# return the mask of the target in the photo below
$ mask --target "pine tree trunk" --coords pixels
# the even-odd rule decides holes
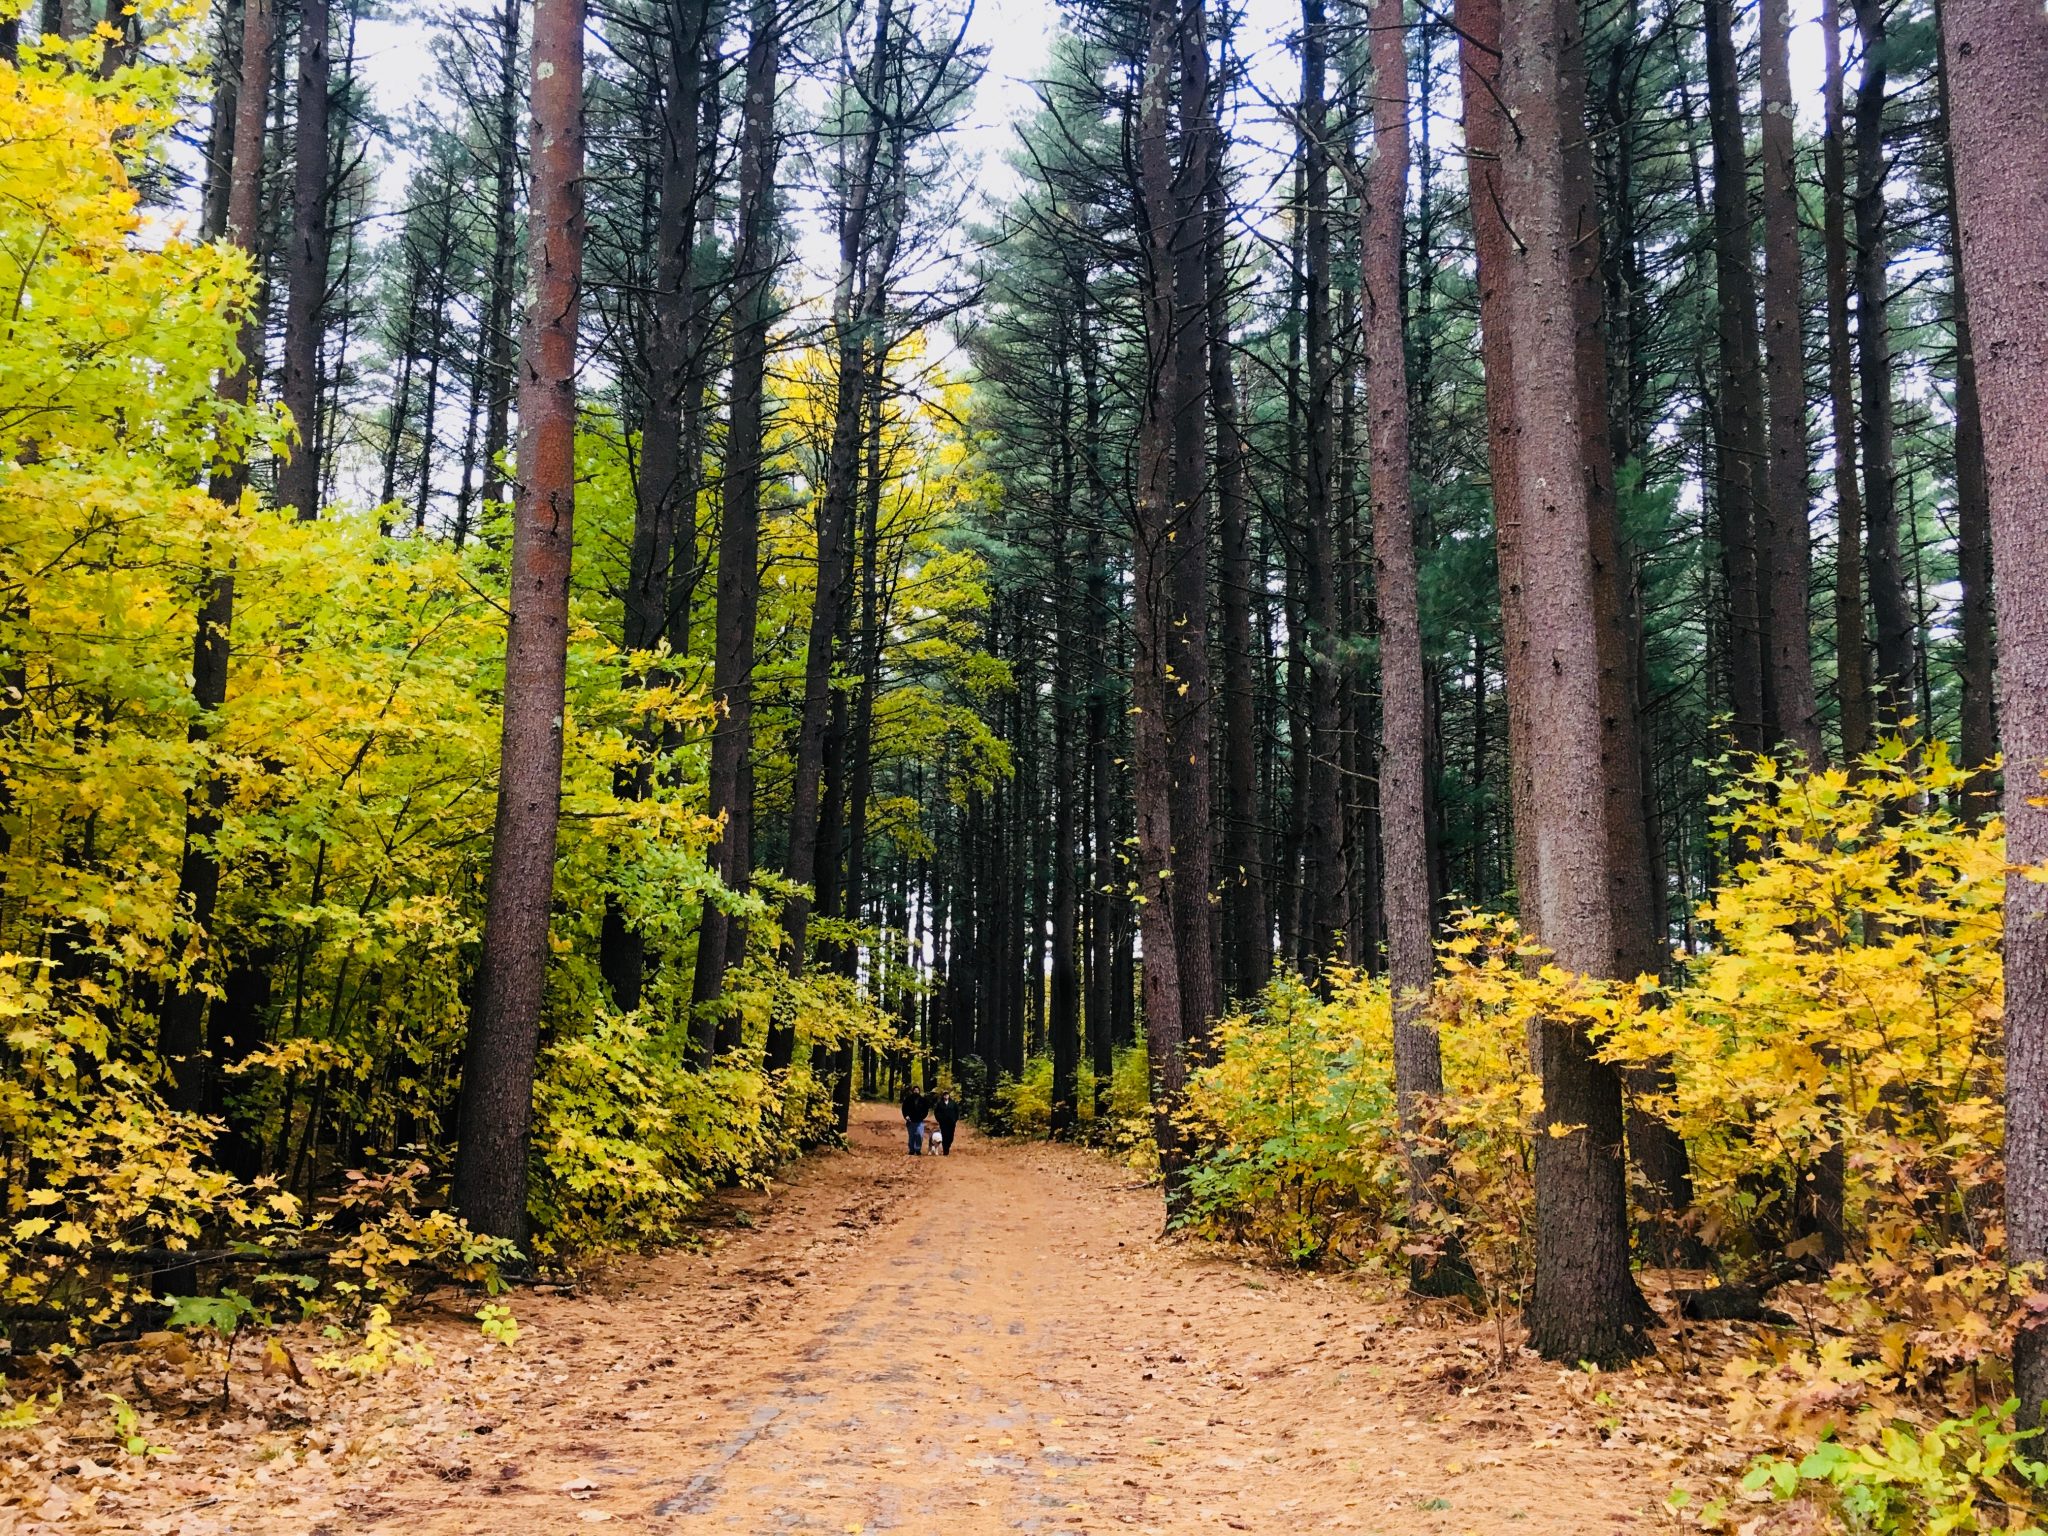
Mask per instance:
[[[415,530],[424,530],[433,493],[433,472],[442,360],[445,352],[448,274],[455,231],[453,217],[445,207],[432,212],[437,222],[435,249],[431,257],[423,305],[430,317],[425,354],[427,368],[423,394],[419,458],[416,470],[413,516]]]
[[[1951,257],[1951,314],[1955,345],[1955,424],[1953,445],[1956,489],[1957,564],[1962,652],[1959,668],[1961,695],[1959,730],[1960,762],[1973,768],[1989,764],[1997,752],[1995,693],[1995,631],[1989,502],[1974,344],[1967,299],[1967,282],[1960,258],[1961,238],[1955,174],[1952,104],[1945,53],[1946,6],[1938,0],[1934,16],[1944,47],[1937,74],[1942,141],[1943,188]],[[1979,819],[1995,810],[1998,798],[1992,774],[1978,775],[1964,796],[1965,809]]]
[[[1872,745],[1871,706],[1862,581],[1863,505],[1859,479],[1852,343],[1850,333],[1850,259],[1846,232],[1847,178],[1844,140],[1841,23],[1836,0],[1822,0],[1821,24],[1824,50],[1824,113],[1822,203],[1827,322],[1829,398],[1837,537],[1834,602],[1836,681],[1840,740],[1844,759],[1852,763]]]
[[[1188,632],[1205,628],[1206,610],[1191,613],[1189,566],[1204,567],[1204,525],[1183,495],[1182,434],[1175,413],[1187,398],[1185,329],[1191,317],[1181,312],[1180,245],[1194,237],[1198,281],[1204,277],[1205,220],[1198,216],[1205,187],[1186,185],[1187,133],[1181,135],[1182,164],[1174,163],[1173,106],[1177,103],[1184,126],[1210,105],[1183,72],[1176,91],[1175,63],[1187,59],[1185,25],[1172,0],[1152,0],[1143,66],[1137,130],[1139,224],[1142,242],[1141,293],[1149,386],[1140,403],[1133,567],[1133,792],[1136,809],[1139,920],[1143,953],[1143,1011],[1150,1059],[1154,1129],[1170,1214],[1185,1204],[1185,1148],[1176,1115],[1187,1076],[1188,1018],[1205,1016],[1204,955],[1182,953],[1207,930],[1207,870],[1197,887],[1189,877],[1199,858],[1185,816],[1197,804],[1190,787],[1206,765],[1189,762],[1191,697],[1207,682]],[[1187,911],[1192,891],[1203,910]],[[1190,0],[1198,20],[1201,0]]]
[[[1521,130],[1511,139],[1496,125],[1476,138],[1498,153],[1497,213],[1506,230],[1480,247],[1507,257],[1495,306],[1508,332],[1505,377],[1488,368],[1488,393],[1507,396],[1489,420],[1507,428],[1519,527],[1502,574],[1508,643],[1528,657],[1515,671],[1528,694],[1522,731],[1528,770],[1516,772],[1518,836],[1534,846],[1517,860],[1537,877],[1522,894],[1525,920],[1566,969],[1611,977],[1628,945],[1629,914],[1615,900],[1632,876],[1618,865],[1615,818],[1635,812],[1618,789],[1633,782],[1632,714],[1612,712],[1615,596],[1600,589],[1619,577],[1602,548],[1612,540],[1612,514],[1595,506],[1586,466],[1582,269],[1590,239],[1568,145],[1581,139],[1583,42],[1576,5],[1564,0],[1511,8],[1503,19],[1487,0],[1466,0],[1459,19],[1480,52],[1497,35],[1499,111]],[[1532,1346],[1549,1358],[1611,1362],[1641,1353],[1648,1312],[1631,1275],[1620,1081],[1575,1022],[1542,1019],[1532,1026],[1532,1049],[1543,1087],[1543,1122],[1536,1139],[1536,1277],[1526,1310]]]
[[[227,0],[219,7],[219,26],[214,63],[214,94],[210,109],[200,204],[201,212],[200,239],[217,240],[227,234],[228,208],[232,185],[232,160],[242,71],[240,45],[246,20],[241,0]],[[19,17],[0,23],[0,31],[11,25],[18,29]],[[13,54],[0,54],[12,60]]]
[[[1216,490],[1220,539],[1218,593],[1221,626],[1223,763],[1223,863],[1227,993],[1238,998],[1250,997],[1267,982],[1271,966],[1271,929],[1260,828],[1255,681],[1253,664],[1251,510],[1245,447],[1239,425],[1231,345],[1229,301],[1227,197],[1220,177],[1212,177],[1205,200],[1208,223],[1208,330],[1209,400],[1216,441]]]
[[[317,517],[321,474],[319,451],[320,368],[329,259],[329,152],[328,116],[330,81],[329,0],[300,0],[294,155],[292,234],[286,264],[287,293],[281,395],[296,427],[299,442],[277,473],[278,504],[293,509],[302,521]]]
[[[1180,71],[1175,103],[1182,147],[1171,190],[1173,221],[1168,236],[1171,253],[1172,353],[1167,381],[1172,442],[1171,621],[1166,633],[1172,678],[1173,865],[1184,1048],[1195,1061],[1203,1055],[1221,991],[1214,868],[1212,710],[1209,637],[1211,610],[1207,362],[1206,358],[1207,274],[1206,192],[1217,171],[1214,106],[1210,98],[1206,0],[1181,0],[1177,29]]]
[[[712,691],[721,716],[710,743],[708,814],[723,818],[722,832],[710,855],[713,867],[730,889],[744,890],[751,870],[752,677],[759,596],[758,552],[766,370],[774,268],[775,107],[781,39],[775,0],[755,0],[747,54],[739,174],[740,246],[734,258],[738,287],[733,300],[733,357],[718,556]],[[708,900],[702,911],[692,998],[699,1015],[698,1054],[704,1058],[739,1045],[738,1022],[714,1014],[727,967],[744,952],[742,926]]]
[[[874,358],[867,389],[870,404],[863,516],[859,650],[861,678],[856,695],[848,750],[851,762],[846,800],[846,875],[840,913],[853,921],[862,920],[868,874],[869,812],[873,786],[873,711],[879,689],[884,643],[880,565],[880,538],[884,423],[883,374],[886,358],[879,354]],[[853,1046],[842,1040],[829,1062],[835,1127],[842,1136],[849,1130],[852,1093]],[[858,974],[858,946],[839,946],[834,956],[836,970],[850,978]],[[929,861],[922,861],[918,888],[927,894],[919,919],[929,926],[931,889]],[[928,1045],[936,1046],[931,1027],[933,997],[926,995],[926,1035]],[[913,949],[905,964],[913,964],[921,950]]]
[[[1607,874],[1612,953],[1605,974],[1626,978],[1664,971],[1667,958],[1653,850],[1642,690],[1637,674],[1644,642],[1640,609],[1626,585],[1634,566],[1622,542],[1609,386],[1613,365],[1607,344],[1603,300],[1602,220],[1591,148],[1584,134],[1570,134],[1563,146],[1570,228],[1583,232],[1571,244],[1579,430],[1589,507],[1604,741],[1605,795],[1602,808],[1609,845]],[[1679,1220],[1692,1201],[1689,1159],[1683,1141],[1668,1121],[1640,1106],[1671,1091],[1669,1065],[1654,1063],[1629,1069],[1622,1078],[1632,1101],[1626,1116],[1627,1154],[1634,1162],[1646,1220],[1643,1235],[1652,1251],[1670,1263],[1690,1246]],[[1583,54],[1563,76],[1562,116],[1567,123],[1588,118]]]
[[[1383,748],[1377,773],[1383,841],[1388,980],[1393,993],[1394,1077],[1400,1127],[1407,1142],[1411,1214],[1420,1219],[1436,1204],[1432,1185],[1441,1161],[1417,1149],[1429,1103],[1444,1094],[1440,1043],[1425,1009],[1434,972],[1434,909],[1424,773],[1427,756],[1427,716],[1411,479],[1409,401],[1401,295],[1405,202],[1409,174],[1408,103],[1403,0],[1374,0],[1370,21],[1374,90],[1374,144],[1363,219],[1361,276],[1375,569],[1380,631]],[[1418,1255],[1411,1263],[1411,1279],[1418,1289],[1435,1290],[1457,1278],[1454,1268]]]
[[[876,15],[874,48],[862,94],[871,105],[863,134],[856,143],[839,216],[839,264],[833,299],[832,338],[836,350],[835,409],[824,483],[817,502],[817,572],[809,625],[794,762],[790,830],[784,873],[797,892],[784,907],[785,965],[796,974],[805,964],[806,929],[818,859],[819,794],[826,734],[833,696],[834,641],[843,619],[851,570],[852,518],[860,459],[862,407],[870,332],[877,347],[892,251],[870,251],[867,231],[875,201],[877,167],[883,139],[882,84],[890,64],[892,4],[882,0]],[[863,265],[867,267],[865,293],[859,289]]]
[[[1762,180],[1765,257],[1763,308],[1769,396],[1768,491],[1759,538],[1765,604],[1770,617],[1767,675],[1777,737],[1797,749],[1812,767],[1825,761],[1812,670],[1808,599],[1811,576],[1806,383],[1794,109],[1789,70],[1789,8],[1787,0],[1762,0],[1760,15]]]
[[[1889,41],[1885,16],[1886,0],[1856,0],[1855,13],[1863,41],[1863,63],[1857,91],[1854,127],[1857,175],[1854,203],[1857,347],[1867,574],[1876,635],[1876,712],[1882,725],[1893,730],[1914,711],[1915,623],[1907,593],[1895,481],[1891,343],[1889,331],[1888,224],[1885,185],[1888,173],[1883,118],[1888,86]]]
[[[490,269],[481,363],[488,383],[488,403],[482,456],[484,466],[480,500],[486,504],[504,504],[511,495],[501,467],[510,443],[510,417],[515,387],[512,311],[518,251],[514,209],[517,165],[520,151],[517,124],[519,97],[518,54],[524,0],[504,0],[497,33],[499,75],[495,120]],[[467,530],[458,526],[454,542],[459,550]]]
[[[1322,0],[1302,0],[1302,92],[1301,115],[1304,358],[1306,378],[1302,523],[1304,602],[1309,683],[1306,796],[1303,811],[1303,969],[1315,976],[1338,956],[1338,943],[1347,923],[1343,809],[1340,790],[1343,684],[1338,589],[1339,560],[1333,518],[1335,456],[1330,317],[1329,157],[1324,138],[1327,131],[1326,76],[1327,38]]]
[[[524,1242],[533,1083],[546,974],[563,752],[568,606],[575,494],[575,363],[584,230],[582,93],[584,8],[582,0],[537,0],[532,51],[532,204],[529,218],[534,290],[522,346],[518,452],[498,799],[476,996],[464,1058],[460,1135],[452,1188],[454,1206],[477,1231]]]
[[[2006,768],[2004,795],[2008,867],[2005,922],[2006,1144],[2007,1259],[2017,1265],[2048,1260],[2048,926],[2048,889],[2022,872],[2048,860],[2048,807],[2041,802],[2048,758],[2048,535],[2048,436],[2041,431],[2041,402],[2048,397],[2048,263],[2048,183],[2041,175],[2048,153],[2048,20],[2035,0],[1945,0],[1944,54],[1953,115],[1950,120],[1961,258],[1976,352],[1994,570],[1997,578],[1999,686]],[[2048,1333],[2035,1322],[2015,1340],[2014,1374],[2023,1422],[2037,1425],[2048,1390]]]
[[[845,819],[847,829],[845,879],[838,911],[849,919],[860,921],[867,883],[869,814],[873,791],[873,720],[883,661],[884,627],[881,561],[881,503],[885,470],[883,447],[886,414],[884,392],[886,358],[878,353],[872,360],[866,391],[869,403],[859,568],[860,613],[855,651],[860,680],[855,690],[848,748],[850,764]],[[835,950],[835,970],[849,978],[857,975],[857,947],[843,944]]]
[[[1763,597],[1759,534],[1765,522],[1767,462],[1746,156],[1739,79],[1728,0],[1703,0],[1706,35],[1708,108],[1713,170],[1713,216],[1719,374],[1715,399],[1715,461],[1713,497],[1718,519],[1728,612],[1727,666],[1735,745],[1742,751],[1761,753],[1775,743],[1776,734],[1765,665],[1772,649],[1769,616]]]
[[[1054,800],[1051,851],[1050,976],[1048,1029],[1052,1059],[1051,1134],[1058,1138],[1072,1135],[1079,1123],[1077,1080],[1081,1041],[1079,979],[1076,963],[1078,832],[1075,800],[1083,777],[1078,763],[1072,623],[1072,595],[1067,577],[1068,561],[1063,538],[1055,553],[1054,624],[1051,696],[1053,715],[1053,768],[1050,790]],[[1065,490],[1061,533],[1072,524],[1072,458],[1063,445],[1071,441],[1071,431],[1062,432]],[[1062,415],[1068,414],[1067,391],[1062,381]]]
[[[661,160],[656,224],[654,289],[650,297],[646,405],[641,425],[639,477],[623,607],[622,639],[627,653],[653,652],[668,633],[671,573],[679,540],[694,540],[698,467],[684,430],[686,394],[697,387],[693,353],[697,288],[692,262],[698,230],[701,63],[709,17],[707,0],[681,0],[669,8],[662,60]],[[607,895],[600,939],[599,967],[616,1006],[629,1011],[640,1005],[646,965],[645,946],[615,893]],[[644,799],[651,785],[651,755],[658,742],[652,730],[640,732],[640,757],[614,770],[614,797],[631,802]]]
[[[1514,245],[1501,215],[1501,156],[1508,137],[1498,98],[1500,0],[1459,0],[1455,13],[1460,39],[1461,81],[1481,326],[1481,360],[1485,378],[1507,380],[1513,372],[1512,340],[1508,324],[1506,276]],[[1538,887],[1535,839],[1521,834],[1520,817],[1531,791],[1529,650],[1521,643],[1523,579],[1521,563],[1522,519],[1511,395],[1505,388],[1487,388],[1485,401],[1503,643],[1510,807],[1516,824],[1512,847],[1515,886],[1522,902],[1532,901]]]
[[[1080,454],[1090,512],[1083,558],[1082,641],[1088,668],[1086,713],[1091,865],[1088,876],[1084,1023],[1096,1078],[1095,1108],[1099,1119],[1105,1109],[1113,1060],[1118,919],[1113,893],[1119,882],[1116,793],[1120,779],[1112,730],[1115,662],[1109,636],[1115,598],[1102,526],[1112,501],[1103,466],[1103,411],[1100,369],[1086,270],[1076,261],[1066,269],[1075,320],[1075,349],[1080,377],[1081,421]]]
[[[209,1098],[203,977],[220,963],[220,946],[213,928],[222,871],[214,845],[229,792],[228,777],[209,768],[187,800],[177,906],[186,915],[197,956],[192,973],[168,988],[160,1006],[158,1049],[171,1073],[173,1107],[197,1113]],[[227,169],[226,238],[260,269],[265,117],[275,33],[274,0],[246,0],[242,13],[241,70]],[[188,737],[195,746],[209,742],[227,696],[235,591],[232,555],[222,551],[222,567],[205,580],[205,597],[197,618],[192,657],[192,693],[197,712]],[[243,363],[220,384],[224,401],[249,404],[263,353],[263,308],[259,284],[237,338]],[[209,489],[224,506],[239,507],[249,482],[246,465],[237,463],[218,472]]]

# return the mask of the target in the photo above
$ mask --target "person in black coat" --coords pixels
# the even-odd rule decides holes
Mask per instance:
[[[916,1156],[921,1153],[923,1142],[923,1122],[931,1105],[913,1084],[905,1087],[900,1107],[906,1124],[909,1156]]]
[[[942,1153],[949,1156],[953,1144],[961,1108],[949,1091],[942,1090],[932,1106],[932,1111],[937,1121]]]

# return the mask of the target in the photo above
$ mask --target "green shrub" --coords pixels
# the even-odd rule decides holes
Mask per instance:
[[[1288,1261],[1305,1262],[1336,1254],[1357,1258],[1375,1243],[1404,1196],[1405,1184],[1393,1136],[1389,1021],[1384,990],[1362,981],[1341,990],[1337,1002],[1323,1001],[1290,975],[1272,982],[1253,1011],[1221,1021],[1213,1039],[1213,1061],[1191,1078],[1183,1118],[1197,1146],[1189,1171],[1190,1205],[1183,1222],[1203,1233],[1256,1243]]]
[[[2021,1447],[2040,1432],[2011,1429],[2017,1398],[1981,1409],[1966,1419],[1948,1419],[1924,1431],[1900,1424],[1884,1428],[1875,1444],[1824,1440],[1797,1462],[1784,1458],[1758,1459],[1742,1481],[1748,1492],[1768,1491],[1780,1500],[1814,1496],[1851,1531],[1879,1536],[1964,1536],[1992,1532],[2043,1536],[2037,1513],[2048,1490],[2048,1463],[2025,1455]]]
[[[1049,1056],[1040,1055],[1027,1059],[1022,1076],[1001,1075],[993,1092],[993,1119],[1001,1134],[1033,1139],[1049,1137],[1053,1064]]]

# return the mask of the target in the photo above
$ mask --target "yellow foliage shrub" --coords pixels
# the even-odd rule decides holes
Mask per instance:
[[[1083,1058],[1076,1067],[1076,1104],[1080,1138],[1116,1152],[1140,1172],[1156,1170],[1157,1151],[1153,1133],[1146,1051],[1142,1043],[1113,1051],[1109,1082],[1099,1085],[1092,1061]],[[1053,1063],[1047,1054],[1028,1058],[1021,1077],[1000,1076],[991,1093],[993,1127],[1003,1134],[1042,1139],[1050,1135]]]
[[[1669,977],[1604,982],[1563,972],[1507,918],[1468,916],[1444,944],[1429,1010],[1442,1042],[1447,1092],[1430,1110],[1424,1146],[1441,1157],[1441,1206],[1418,1232],[1407,1219],[1405,1175],[1392,1104],[1389,1005],[1383,984],[1340,971],[1327,1001],[1286,978],[1217,1031],[1215,1060],[1192,1076],[1185,1113],[1197,1146],[1189,1221],[1201,1232],[1253,1241],[1291,1259],[1337,1258],[1392,1267],[1452,1235],[1497,1305],[1519,1296],[1529,1262],[1531,1138],[1543,1133],[1524,1041],[1532,1019],[1565,1016],[1583,1023],[1605,1058],[1661,1086],[1632,1105],[1677,1127],[1693,1159],[1693,1227],[1725,1270],[1770,1269],[1820,1253],[1811,1193],[1841,1167],[1847,1252],[1812,1298],[1832,1339],[1817,1351],[1804,1336],[1766,1343],[1729,1384],[1738,1418],[1761,1433],[1807,1444],[1830,1432],[1860,1432],[1916,1406],[1968,1416],[2002,1394],[2000,1360],[2023,1297],[2004,1263],[1997,1197],[2002,1175],[2000,931],[2005,870],[1999,822],[1972,823],[1952,809],[1967,778],[1935,743],[1911,753],[1895,744],[1854,768],[1801,774],[1764,761],[1733,780],[1720,803],[1727,876],[1699,916],[1710,943],[1674,959]]]

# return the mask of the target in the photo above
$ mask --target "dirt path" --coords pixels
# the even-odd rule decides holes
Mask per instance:
[[[1456,1359],[1478,1353],[1454,1334],[1403,1325],[1401,1308],[1361,1285],[1275,1274],[1157,1239],[1158,1196],[1091,1153],[964,1139],[951,1159],[905,1157],[897,1120],[878,1107],[860,1115],[850,1152],[811,1160],[790,1185],[753,1203],[753,1226],[709,1254],[675,1253],[629,1268],[597,1297],[519,1297],[524,1336],[513,1352],[479,1348],[474,1325],[440,1324],[436,1366],[409,1388],[393,1373],[337,1428],[279,1432],[275,1416],[219,1426],[144,1476],[73,1477],[68,1518],[30,1529],[445,1536],[616,1528],[700,1532],[1289,1531],[1583,1533],[1652,1527],[1671,1474],[1643,1447],[1606,1448],[1557,1371],[1527,1366],[1469,1387]]]

